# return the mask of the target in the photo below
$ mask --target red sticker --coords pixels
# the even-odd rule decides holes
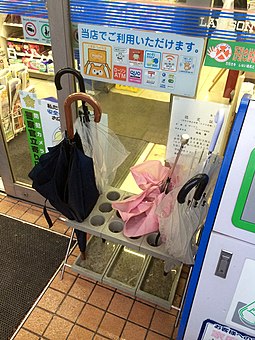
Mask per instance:
[[[126,81],[127,77],[127,68],[125,66],[115,65],[114,66],[113,73],[113,77],[115,80]]]

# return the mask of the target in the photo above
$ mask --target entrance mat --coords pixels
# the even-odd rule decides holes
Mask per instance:
[[[15,331],[33,305],[64,259],[69,239],[67,237],[59,235],[53,232],[1,215],[0,216],[0,238],[1,242],[0,253],[0,292],[0,339],[5,340],[9,339]]]
[[[119,135],[118,136],[118,137],[127,150],[131,153],[129,155],[126,159],[119,167],[116,173],[115,178],[112,184],[111,185],[115,187],[120,187],[123,182],[129,173],[130,171],[130,167],[134,165],[145,149],[148,144],[148,143],[142,140],[127,137]]]
[[[109,128],[114,131],[118,135],[127,136],[127,137],[139,139],[156,144],[167,145],[168,132],[170,119],[170,112],[169,103],[165,102],[137,97],[110,92],[108,93],[100,92],[96,97],[102,107],[103,112],[108,113],[108,120]]]

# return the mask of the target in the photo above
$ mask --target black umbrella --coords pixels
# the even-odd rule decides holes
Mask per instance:
[[[41,156],[38,162],[29,174],[29,177],[33,180],[32,186],[37,191],[51,203],[51,205],[69,219],[81,222],[90,214],[97,201],[99,194],[95,181],[94,168],[92,159],[84,154],[79,135],[74,133],[72,119],[71,104],[78,100],[85,101],[91,105],[94,110],[94,122],[99,122],[101,117],[101,109],[95,98],[83,93],[74,93],[68,96],[64,104],[67,131],[66,136],[58,145],[48,148],[49,152]],[[86,234],[78,231],[77,236],[78,241],[81,252],[84,253],[86,246]],[[52,225],[45,205],[44,210],[44,214],[50,226]]]
[[[71,74],[77,78],[79,85],[79,91],[83,93],[86,93],[85,84],[84,85],[84,80],[80,72],[75,69],[68,67],[59,70],[55,75],[55,79],[54,79],[57,90],[62,90],[61,81],[62,76],[65,74]],[[74,229],[78,241],[79,247],[82,253],[86,252],[85,251],[86,245],[86,233],[76,229]],[[79,116],[84,118],[86,122],[89,122],[89,111],[84,101],[82,101],[82,106],[83,112],[79,110]],[[80,144],[79,142],[79,146],[81,146]]]

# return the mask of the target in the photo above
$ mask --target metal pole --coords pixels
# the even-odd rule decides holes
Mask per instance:
[[[60,278],[62,281],[64,273],[65,270],[65,266],[67,266],[67,262],[71,246],[74,235],[74,229],[73,227],[72,231],[69,241],[67,249],[65,256],[65,257],[61,271],[61,274]]]
[[[69,7],[69,0],[47,0],[48,17],[49,21],[51,36],[51,42],[55,73],[62,68],[67,67],[74,67],[74,62],[72,45],[71,30],[71,23]],[[62,86],[62,90],[58,91],[58,99],[60,115],[60,119],[62,130],[65,130],[66,127],[64,111],[64,102],[67,96],[75,91],[75,86],[74,77],[71,75],[65,75],[65,78],[61,84]]]

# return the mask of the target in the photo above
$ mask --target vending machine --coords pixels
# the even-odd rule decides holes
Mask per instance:
[[[248,96],[244,96],[237,113],[228,144],[202,235],[186,296],[181,318],[178,336],[178,340],[237,340],[244,339],[248,340],[255,339],[255,175],[255,100],[250,100]]]

